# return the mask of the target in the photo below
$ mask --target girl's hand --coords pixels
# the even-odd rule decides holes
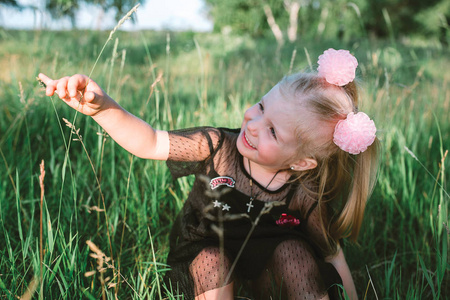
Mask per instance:
[[[91,116],[109,135],[113,139],[126,150],[139,157],[148,159],[167,160],[169,153],[169,149],[170,145],[168,131],[158,131],[153,128],[147,123],[123,109],[120,105],[111,98],[91,79],[84,75],[75,75],[71,77],[64,77],[57,80],[53,80],[43,74],[39,74],[39,78],[46,86],[46,95],[51,96],[56,94],[71,107],[86,115]]]
[[[100,86],[87,76],[79,74],[74,75],[70,77],[69,76],[54,80],[45,75],[40,73],[38,77],[46,86],[46,95],[51,97],[55,93],[71,107],[84,114],[90,116],[94,116],[106,108],[111,101],[113,101],[101,88]]]

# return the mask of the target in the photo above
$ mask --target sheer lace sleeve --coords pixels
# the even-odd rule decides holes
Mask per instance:
[[[200,173],[205,170],[206,163],[212,156],[221,141],[221,132],[219,129],[208,127],[198,127],[200,128],[182,129],[184,130],[170,131],[169,134],[170,146],[167,164],[172,174],[175,179],[187,175]]]

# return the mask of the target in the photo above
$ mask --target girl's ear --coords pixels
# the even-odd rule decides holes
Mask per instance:
[[[303,171],[316,168],[317,166],[317,162],[315,159],[311,158],[304,158],[300,160],[293,164],[291,164],[291,169],[294,171]]]

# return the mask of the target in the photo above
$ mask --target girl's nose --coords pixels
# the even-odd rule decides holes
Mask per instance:
[[[258,113],[256,105],[246,110],[244,118],[246,119],[247,123],[247,129],[249,133],[255,136],[257,134],[259,118],[260,117]]]
[[[258,132],[258,119],[257,117],[248,121],[247,126],[248,130],[251,135],[256,136]]]

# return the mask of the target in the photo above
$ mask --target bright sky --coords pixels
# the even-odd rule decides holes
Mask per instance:
[[[151,29],[193,30],[198,31],[210,31],[213,23],[206,18],[206,9],[203,0],[146,0],[144,5],[139,6],[137,13],[137,22],[133,25],[132,21],[128,21],[120,28],[126,30]],[[42,9],[44,5],[42,0],[17,0],[18,4],[38,7],[35,9],[25,9],[21,11],[0,6],[0,26],[17,29],[37,29],[41,28],[62,29],[72,29],[69,20],[59,21],[52,21],[49,15]],[[77,24],[77,28],[98,29],[100,24],[100,29],[112,29],[116,24],[113,11],[103,16],[100,10],[93,6],[87,7],[83,6],[76,16]]]

